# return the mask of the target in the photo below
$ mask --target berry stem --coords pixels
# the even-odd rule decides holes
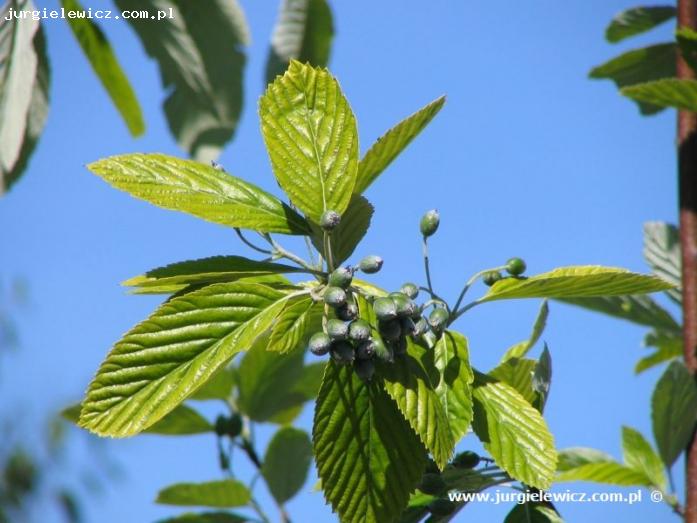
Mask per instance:
[[[242,242],[252,249],[258,252],[265,254],[272,255],[272,251],[262,248],[257,246],[247,239],[239,228],[234,228],[235,232]]]
[[[267,233],[262,236],[272,245],[274,254],[292,261],[299,265],[307,271],[315,276],[319,280],[321,280],[320,276],[324,276],[326,274],[317,270],[300,257],[289,251],[284,248]]]
[[[327,272],[330,273],[335,269],[334,263],[334,259],[332,250],[330,234],[326,231],[324,231],[323,236],[323,242],[325,255],[327,263]]]
[[[422,236],[422,243],[424,263],[426,277],[428,290],[433,295],[433,289],[430,272],[429,258],[427,238],[426,236]]]
[[[447,324],[448,326],[450,325],[466,312],[472,308],[482,303],[483,303],[482,298],[480,298],[471,302],[464,306],[459,310],[455,310],[455,312],[451,315]]]
[[[505,266],[501,266],[493,268],[482,270],[474,274],[465,284],[462,290],[454,307],[455,313],[456,314],[458,313],[458,309],[462,302],[467,292],[472,285],[481,277],[489,272],[497,271],[501,271],[505,269]]]

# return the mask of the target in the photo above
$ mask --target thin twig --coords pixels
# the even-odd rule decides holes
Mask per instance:
[[[429,259],[427,240],[425,236],[422,239],[422,246],[424,262],[425,271],[427,283],[428,288],[431,293],[433,293],[433,289],[430,272]]]
[[[484,275],[489,272],[505,270],[505,266],[500,266],[502,267],[497,267],[480,271],[475,274],[467,281],[462,290],[454,307],[454,311],[457,312],[460,305],[464,297],[468,290],[478,279]]]
[[[242,232],[239,228],[235,228],[234,230],[243,243],[244,243],[249,247],[254,250],[261,253],[270,255],[273,254],[272,251],[259,247],[254,244],[245,237]]]

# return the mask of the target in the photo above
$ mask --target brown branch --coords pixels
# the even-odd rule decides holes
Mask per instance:
[[[686,365],[693,375],[697,375],[697,113],[686,111],[678,111],[678,172],[680,237],[682,253],[683,336],[684,342],[684,357]],[[691,440],[686,449],[686,480],[685,523],[697,523],[697,432],[694,432]],[[678,27],[688,27],[697,30],[697,0],[678,0]],[[687,79],[695,79],[694,73],[678,51],[677,62],[677,77]]]

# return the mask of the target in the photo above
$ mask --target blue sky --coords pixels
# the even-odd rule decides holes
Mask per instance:
[[[330,63],[358,117],[362,151],[389,126],[443,93],[449,100],[434,122],[366,194],[377,208],[372,228],[356,255],[377,253],[387,260],[375,282],[392,289],[406,280],[423,280],[418,228],[421,213],[436,206],[441,212],[441,227],[431,246],[434,281],[438,291],[453,298],[468,275],[516,255],[524,257],[531,273],[569,264],[604,264],[646,271],[641,255],[641,225],[648,220],[675,221],[676,203],[673,111],[646,120],[608,82],[588,81],[587,70],[626,49],[671,36],[669,25],[626,44],[612,46],[603,40],[603,28],[615,13],[634,4],[626,1],[581,2],[389,1],[333,2],[337,32]],[[228,229],[153,207],[117,192],[86,171],[85,164],[103,156],[128,152],[161,152],[182,156],[168,131],[161,109],[163,96],[156,64],[145,56],[136,37],[121,20],[102,24],[137,92],[148,124],[144,138],[132,140],[63,21],[45,22],[52,68],[51,111],[46,129],[26,175],[0,203],[0,277],[22,277],[29,281],[32,306],[17,316],[22,342],[21,351],[9,357],[1,371],[3,401],[25,411],[26,424],[36,422],[51,410],[78,399],[112,342],[156,307],[157,298],[127,296],[117,282],[165,263],[217,254],[249,253]],[[642,354],[642,329],[554,302],[545,336],[554,360],[554,380],[546,414],[558,447],[592,446],[621,458],[620,428],[624,423],[650,435],[649,400],[658,371],[634,376],[633,364]],[[88,507],[88,522],[151,521],[178,511],[151,503],[159,487],[182,480],[205,480],[218,478],[213,437],[172,438],[144,437],[110,443],[111,452],[122,465],[126,476]],[[252,34],[245,80],[245,106],[236,138],[219,159],[229,171],[279,195],[263,145],[256,115],[270,31],[276,16],[276,2],[243,1]],[[539,304],[532,300],[476,307],[458,325],[469,338],[474,365],[483,370],[492,368],[506,347],[526,337]],[[674,520],[668,508],[645,501],[639,505],[564,505],[559,508],[568,521],[614,522],[618,516],[641,523]],[[309,480],[301,496],[288,507],[294,521],[332,521],[332,517]],[[458,520],[500,521],[509,507],[470,506]],[[40,7],[58,8],[58,1],[36,1]],[[477,448],[472,437],[464,439],[461,448]],[[588,491],[608,489],[591,485],[577,486]],[[101,7],[103,2],[83,1],[84,6]],[[311,418],[308,410],[300,420],[307,427]]]

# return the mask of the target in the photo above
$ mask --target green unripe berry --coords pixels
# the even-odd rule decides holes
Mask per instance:
[[[352,302],[349,302],[344,305],[336,309],[336,316],[340,319],[346,321],[351,321],[355,319],[358,315],[358,308],[356,304]]]
[[[410,335],[415,332],[416,326],[414,322],[410,317],[400,318],[400,323],[402,330],[403,335]]]
[[[354,364],[354,368],[356,373],[362,380],[366,381],[370,381],[373,376],[375,371],[375,367],[373,361],[368,359],[357,359]]]
[[[229,437],[234,438],[238,436],[242,431],[242,419],[240,415],[235,413],[230,416],[228,422],[227,433]]]
[[[482,280],[485,285],[491,286],[502,278],[500,272],[496,271],[488,271],[482,276]]]
[[[404,294],[409,298],[413,300],[417,297],[419,293],[419,289],[417,285],[412,283],[404,283],[400,289],[400,292]]]
[[[215,425],[214,426],[216,434],[220,437],[224,436],[226,434],[227,424],[227,417],[223,415],[218,415],[215,421]]]
[[[348,364],[353,362],[355,355],[353,346],[347,341],[342,341],[333,342],[331,349],[331,355],[334,360],[335,361],[340,364]]]
[[[380,333],[384,340],[390,342],[397,341],[400,337],[402,333],[401,325],[399,320],[394,319],[386,321],[380,323],[379,328]]]
[[[452,514],[457,507],[456,503],[453,502],[447,499],[439,498],[431,502],[427,507],[430,512],[435,516],[446,516]]]
[[[415,336],[420,336],[427,332],[429,327],[428,324],[424,318],[420,318],[415,324],[414,331],[413,329],[412,335]]]
[[[523,274],[526,269],[526,264],[521,258],[515,257],[509,259],[506,264],[506,268],[507,272],[513,276],[519,276]]]
[[[341,320],[337,319],[329,319],[326,325],[326,330],[327,334],[331,340],[344,340],[348,337],[349,329],[348,324]]]
[[[357,319],[349,325],[349,330],[348,334],[350,339],[357,342],[365,341],[369,339],[371,332],[371,328],[367,321],[361,319]]]
[[[220,414],[216,419],[215,424],[215,431],[217,435],[221,437],[226,435],[232,438],[238,437],[242,430],[242,419],[239,414],[234,413],[229,417]]]
[[[404,294],[400,292],[392,293],[388,296],[394,301],[395,305],[397,314],[400,317],[411,317],[414,313],[416,309],[416,304]]]
[[[436,331],[440,330],[445,327],[449,318],[448,312],[442,307],[438,307],[433,310],[429,316],[428,321],[429,325]]]
[[[376,337],[371,340],[375,356],[382,360],[390,363],[394,361],[394,357],[392,349],[385,344],[379,337]]]
[[[438,211],[434,209],[429,211],[425,213],[421,219],[420,224],[420,230],[425,239],[426,238],[431,236],[437,231],[439,224],[439,220],[440,220]]]
[[[379,297],[381,298],[376,298],[373,304],[373,308],[378,320],[383,321],[391,320],[397,317],[397,311],[396,306],[394,300],[388,297]]]
[[[439,473],[425,473],[422,477],[421,481],[417,488],[425,494],[433,495],[437,495],[443,491],[446,487],[446,484]]]
[[[335,229],[339,224],[341,220],[341,216],[335,211],[331,210],[327,210],[321,215],[319,224],[322,229],[329,232]]]
[[[371,255],[367,256],[360,261],[358,266],[361,271],[367,274],[371,274],[376,273],[380,270],[383,264],[383,260],[380,256]]]
[[[455,467],[465,469],[471,469],[477,466],[480,462],[480,456],[474,452],[470,451],[464,451],[455,456],[452,462]]]
[[[325,303],[335,308],[341,307],[346,304],[347,298],[346,292],[342,288],[333,286],[328,286],[325,291],[324,298]]]
[[[356,350],[356,357],[361,360],[370,359],[374,356],[375,352],[375,342],[372,340],[366,340],[359,344]]]
[[[310,351],[314,354],[318,356],[322,356],[328,353],[331,347],[331,340],[329,336],[323,332],[318,332],[313,335],[310,339],[308,344]]]
[[[328,278],[328,285],[345,289],[349,287],[352,281],[353,277],[353,272],[350,268],[344,267],[340,267],[335,270],[331,272]]]

